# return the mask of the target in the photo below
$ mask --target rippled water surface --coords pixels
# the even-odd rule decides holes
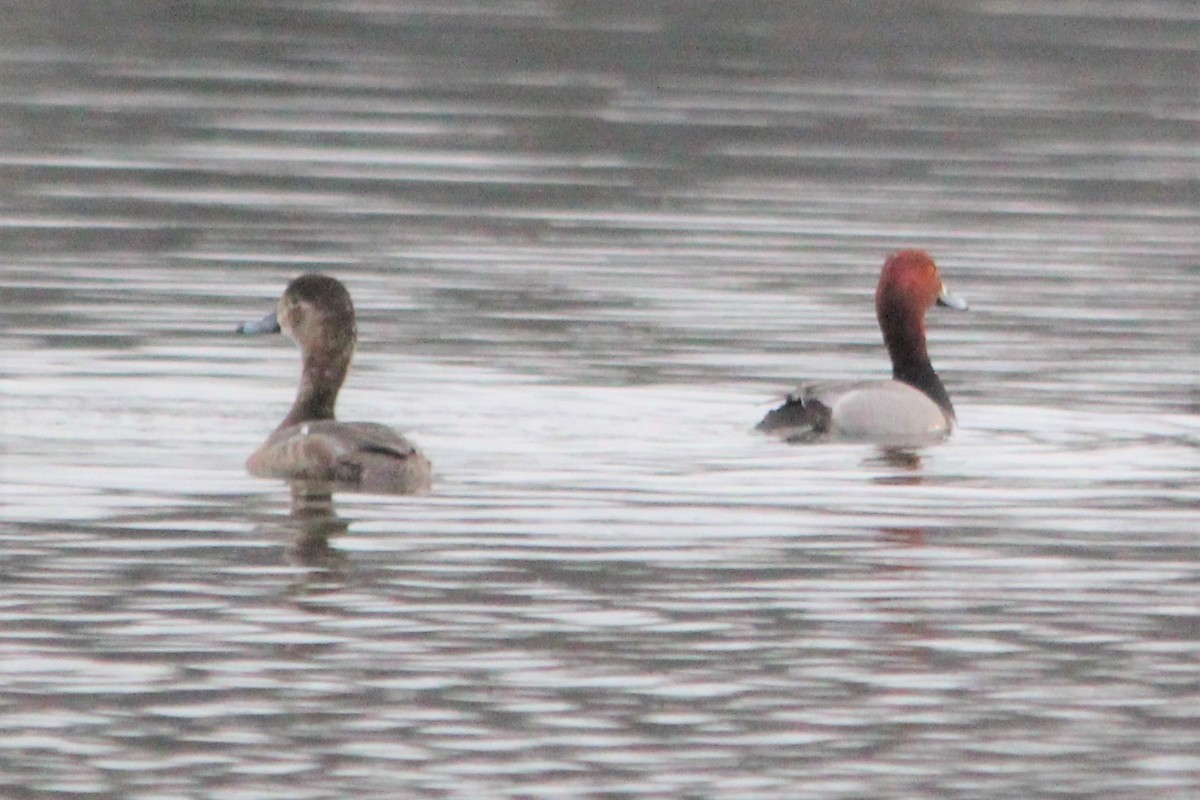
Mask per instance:
[[[1188,2],[783,3],[267,2],[179,5],[10,2],[0,34],[1,285],[0,794],[6,797],[207,798],[1194,798],[1200,795],[1200,138],[1200,10]],[[337,494],[328,505],[293,502],[287,486],[246,476],[242,463],[288,408],[299,358],[287,340],[236,338],[235,323],[265,314],[289,279],[308,270],[338,275],[356,297],[361,342],[339,413],[404,429],[435,461],[435,491],[419,498]],[[973,311],[930,315],[932,357],[956,402],[961,429],[949,443],[905,454],[852,445],[789,446],[754,434],[751,426],[799,379],[886,376],[871,294],[886,252],[927,247]]]

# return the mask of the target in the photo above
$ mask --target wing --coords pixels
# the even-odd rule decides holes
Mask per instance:
[[[428,459],[408,440],[388,427],[377,423],[345,423],[323,420],[293,426],[277,431],[247,462],[247,469],[254,475],[304,481],[333,482],[368,491],[403,493],[427,490],[431,482],[431,469]]]

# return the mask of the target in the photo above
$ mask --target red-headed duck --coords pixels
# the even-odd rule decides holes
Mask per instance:
[[[768,413],[756,428],[792,441],[847,440],[897,445],[915,445],[936,441],[950,434],[956,423],[954,409],[943,384],[931,364],[927,350],[924,318],[927,310],[935,304],[958,310],[967,310],[966,302],[948,292],[931,257],[922,250],[903,250],[890,255],[885,262],[875,296],[876,314],[893,367],[893,380],[805,384],[789,395],[784,405]]]
[[[356,324],[353,303],[344,285],[332,277],[309,273],[290,282],[274,310],[260,321],[241,324],[237,330],[243,334],[286,333],[299,345],[302,353],[302,370],[297,396],[288,414],[270,436],[245,462],[252,475],[308,482],[327,482],[365,491],[391,493],[423,492],[431,486],[431,464],[410,441],[383,424],[335,421],[334,410],[337,395],[348,371],[356,341]]]

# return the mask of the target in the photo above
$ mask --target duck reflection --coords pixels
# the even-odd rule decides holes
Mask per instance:
[[[875,479],[879,482],[887,484],[920,484],[923,480],[920,470],[922,465],[922,459],[919,451],[907,448],[889,447],[881,447],[876,454],[865,461],[864,466],[873,467],[883,466],[899,470],[898,474],[885,476]]]
[[[882,527],[880,531],[880,540],[882,544],[901,547],[922,547],[927,544],[926,537],[926,529],[922,527]]]
[[[321,482],[293,482],[291,486],[290,527],[292,531],[292,540],[287,550],[289,562],[336,575],[343,575],[350,569],[347,555],[330,544],[331,539],[347,532],[350,521],[337,515],[333,498],[334,488],[332,484]]]
[[[909,448],[881,447],[875,455],[867,459],[863,466],[890,469],[887,473],[876,476],[873,480],[876,484],[886,486],[916,486],[924,483],[925,478],[922,468],[922,459],[919,451]],[[926,529],[921,527],[889,526],[880,528],[881,543],[893,546],[919,547],[926,544]]]

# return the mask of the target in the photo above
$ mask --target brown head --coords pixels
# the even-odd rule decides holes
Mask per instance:
[[[352,351],[356,340],[356,321],[351,297],[343,284],[335,278],[319,274],[306,274],[295,279],[290,283],[277,303],[276,316],[280,328],[306,352],[313,347]]]
[[[356,324],[353,306],[349,293],[341,282],[334,278],[318,274],[307,274],[293,279],[277,303],[275,311],[259,321],[238,326],[239,333],[285,333],[300,346],[303,359],[301,382],[295,403],[280,428],[306,421],[333,418],[336,398],[349,367],[356,340]]]
[[[893,364],[893,377],[921,389],[952,415],[950,401],[930,362],[927,350],[924,318],[927,310],[936,304],[959,310],[967,310],[966,302],[948,292],[933,260],[926,252],[919,250],[901,250],[889,256],[885,262],[876,293],[876,312],[885,343]]]

